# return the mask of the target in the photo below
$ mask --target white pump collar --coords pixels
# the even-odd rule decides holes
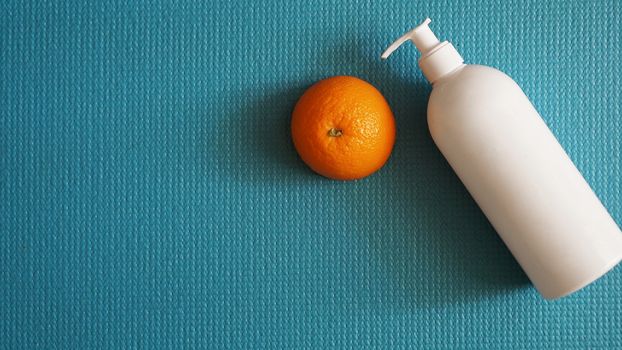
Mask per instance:
[[[452,44],[446,41],[441,43],[429,27],[430,19],[426,18],[421,24],[398,39],[385,50],[381,57],[385,59],[405,42],[410,40],[422,54],[419,60],[419,65],[424,75],[430,83],[433,83],[444,75],[449,73],[462,65],[464,61]]]

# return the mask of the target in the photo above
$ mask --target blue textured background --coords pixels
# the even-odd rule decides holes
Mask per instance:
[[[392,40],[430,15],[438,36],[452,40],[467,61],[497,67],[516,78],[619,224],[622,220],[622,40],[622,4],[618,1],[569,2],[539,1],[273,1],[241,3],[222,1],[3,1],[0,7],[0,338],[2,348],[45,348],[49,349],[189,347],[232,348],[299,348],[424,347],[515,348],[622,347],[622,270],[618,268],[582,292],[556,302],[542,301],[430,139],[424,117],[429,89],[417,67],[415,49],[406,46],[384,63],[378,56]],[[356,75],[379,87],[393,108],[398,126],[398,139],[391,159],[381,171],[363,181],[335,182],[313,174],[298,158],[289,140],[289,117],[295,101],[313,81],[336,74]]]

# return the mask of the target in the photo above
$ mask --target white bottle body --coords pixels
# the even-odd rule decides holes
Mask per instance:
[[[464,65],[435,82],[428,106],[428,121],[432,138],[538,290],[546,299],[554,299],[576,291],[604,274],[622,259],[622,234],[616,224],[563,149],[519,86],[505,74],[493,68],[475,65]]]

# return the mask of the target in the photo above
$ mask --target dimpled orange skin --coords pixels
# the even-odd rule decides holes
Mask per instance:
[[[308,89],[297,102],[292,115],[291,128],[293,143],[302,160],[314,171],[326,177],[339,180],[352,180],[366,177],[381,168],[388,160],[394,144],[396,131],[394,117],[388,104],[380,92],[370,84],[360,79],[349,76],[336,76],[319,81]]]

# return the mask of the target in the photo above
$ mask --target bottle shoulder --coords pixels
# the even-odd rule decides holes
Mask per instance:
[[[435,95],[440,95],[462,89],[468,90],[492,92],[493,89],[508,87],[515,87],[516,85],[513,79],[506,74],[496,68],[480,65],[466,65],[455,72],[440,80],[434,84],[432,93]]]
[[[525,97],[522,89],[518,86],[514,80],[504,73],[494,68],[480,65],[466,65],[458,71],[443,79],[434,84],[429,100],[428,109],[433,112],[437,109],[472,107],[476,105],[489,105],[496,108],[501,107],[505,104],[512,104],[517,99],[522,101]]]
[[[490,119],[512,118],[517,114],[534,113],[533,106],[520,87],[506,74],[496,69],[484,66],[471,65],[464,67],[445,79],[434,84],[428,105],[428,125],[433,136],[438,134],[450,128],[462,128],[472,124],[483,123]]]

